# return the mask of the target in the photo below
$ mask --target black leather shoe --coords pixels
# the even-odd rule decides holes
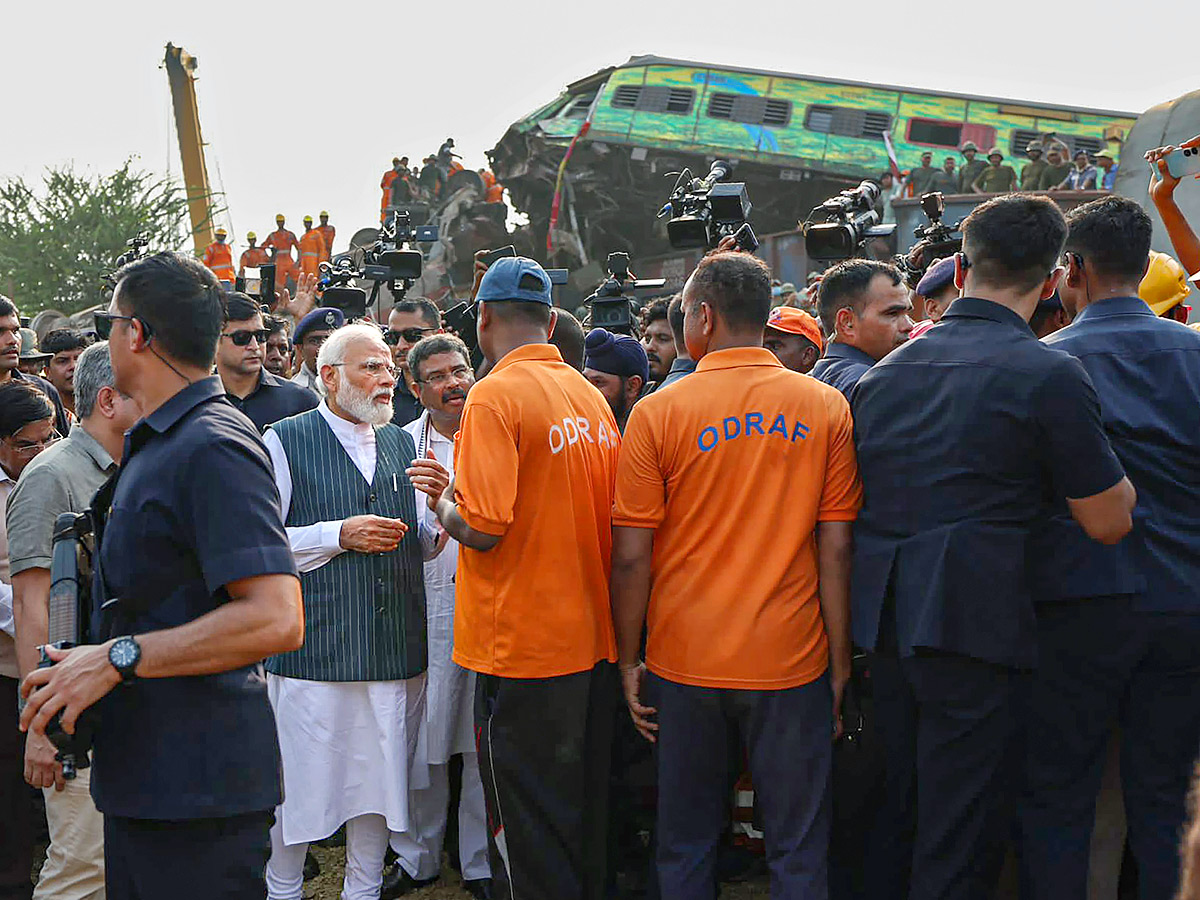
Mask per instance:
[[[409,875],[400,864],[396,864],[392,869],[384,873],[384,877],[380,894],[380,900],[394,900],[416,889],[433,884],[438,880],[438,876],[428,879],[418,880]]]
[[[492,900],[491,878],[483,879],[467,880],[462,883],[463,888],[476,900]]]

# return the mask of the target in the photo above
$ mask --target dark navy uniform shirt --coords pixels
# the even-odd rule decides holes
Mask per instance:
[[[927,647],[1015,667],[1032,666],[1035,650],[1033,596],[1026,567],[1028,538],[1048,496],[1085,498],[1106,490],[1118,482],[1124,473],[1105,436],[1094,388],[1079,361],[1038,341],[1023,318],[996,302],[962,297],[951,304],[939,327],[895,350],[863,376],[852,393],[859,466],[864,486],[864,505],[856,524],[852,592],[854,638],[863,648],[875,648],[886,595],[894,600],[897,643],[902,656]]]
[[[1137,297],[1103,299],[1084,308],[1071,325],[1044,339],[1045,344],[1073,354],[1087,370],[1097,390],[1104,426],[1114,449],[1139,494],[1132,533],[1112,548],[1091,542],[1062,506],[1042,534],[1037,560],[1042,563],[1039,598],[1056,599],[1122,593],[1138,594],[1134,608],[1157,612],[1200,613],[1200,553],[1196,544],[1200,529],[1200,333],[1172,321],[1158,317]]]
[[[246,398],[240,398],[228,393],[226,398],[234,407],[242,411],[254,424],[260,433],[268,426],[285,418],[316,408],[321,400],[314,392],[298,384],[280,378],[262,369],[258,385]]]
[[[123,461],[115,486],[105,485],[99,497],[112,491],[112,503],[103,529],[94,586],[93,637],[97,642],[125,634],[135,635],[185,624],[230,601],[225,586],[240,579],[275,573],[298,574],[283,524],[269,456],[250,422],[227,403],[220,379],[214,375],[185,388],[136,425],[126,437]],[[138,679],[115,688],[97,705],[100,721],[94,745],[91,791],[104,815],[157,819],[220,817],[274,808],[281,800],[279,752],[274,721],[260,664],[204,676]],[[113,600],[103,612],[95,607],[104,599]]]
[[[811,376],[838,389],[847,397],[862,376],[877,363],[873,358],[858,348],[832,341],[827,346],[824,356],[819,359],[810,373]]]
[[[393,396],[393,411],[392,424],[402,427],[418,419],[424,410],[420,402],[416,399],[408,388],[403,376],[398,374]]]

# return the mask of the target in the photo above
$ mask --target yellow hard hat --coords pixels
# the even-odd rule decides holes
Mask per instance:
[[[278,214],[275,218],[277,223],[283,223],[285,220],[285,216],[282,214]]]
[[[227,230],[223,227],[217,227],[214,234],[218,237],[223,237],[227,236]]]
[[[312,223],[313,219],[311,215],[305,215],[302,221],[305,223]]]
[[[327,218],[329,217],[329,213],[327,211],[323,210],[319,213],[319,217],[323,218]]]
[[[1156,315],[1161,316],[1183,301],[1189,294],[1188,275],[1182,266],[1171,255],[1151,250],[1149,267],[1138,289],[1139,296],[1152,310]]]
[[[257,236],[255,232],[252,231],[247,233],[247,241],[253,241],[257,240]]]

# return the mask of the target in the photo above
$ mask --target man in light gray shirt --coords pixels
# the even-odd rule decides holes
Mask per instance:
[[[22,679],[37,665],[37,647],[48,640],[48,603],[51,580],[52,532],[56,517],[65,512],[79,513],[88,508],[97,490],[116,469],[123,450],[124,433],[141,417],[136,402],[116,391],[107,342],[90,345],[78,359],[74,379],[77,421],[67,437],[39,454],[23,471],[8,500],[6,516],[13,590],[18,665]],[[30,785],[43,789],[51,841],[33,898],[84,900],[104,896],[103,819],[89,795],[90,768],[80,769],[75,781],[64,781],[61,764],[55,761],[55,747],[44,737],[31,730],[26,737],[25,777]]]

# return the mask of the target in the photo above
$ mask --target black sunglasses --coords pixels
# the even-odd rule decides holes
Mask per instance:
[[[132,321],[136,320],[141,322],[144,336],[148,339],[151,335],[151,329],[147,323],[135,316],[126,316],[113,314],[105,312],[93,312],[95,330],[98,340],[107,341],[110,337],[114,322],[119,320]]]
[[[270,331],[266,329],[258,330],[239,330],[226,334],[221,335],[222,338],[229,338],[234,345],[240,347],[244,347],[248,345],[252,339],[256,339],[259,345],[265,344]]]
[[[425,335],[433,333],[437,329],[431,328],[410,327],[398,331],[390,329],[384,332],[383,336],[384,342],[391,346],[395,346],[400,342],[401,338],[407,343],[416,343]]]

